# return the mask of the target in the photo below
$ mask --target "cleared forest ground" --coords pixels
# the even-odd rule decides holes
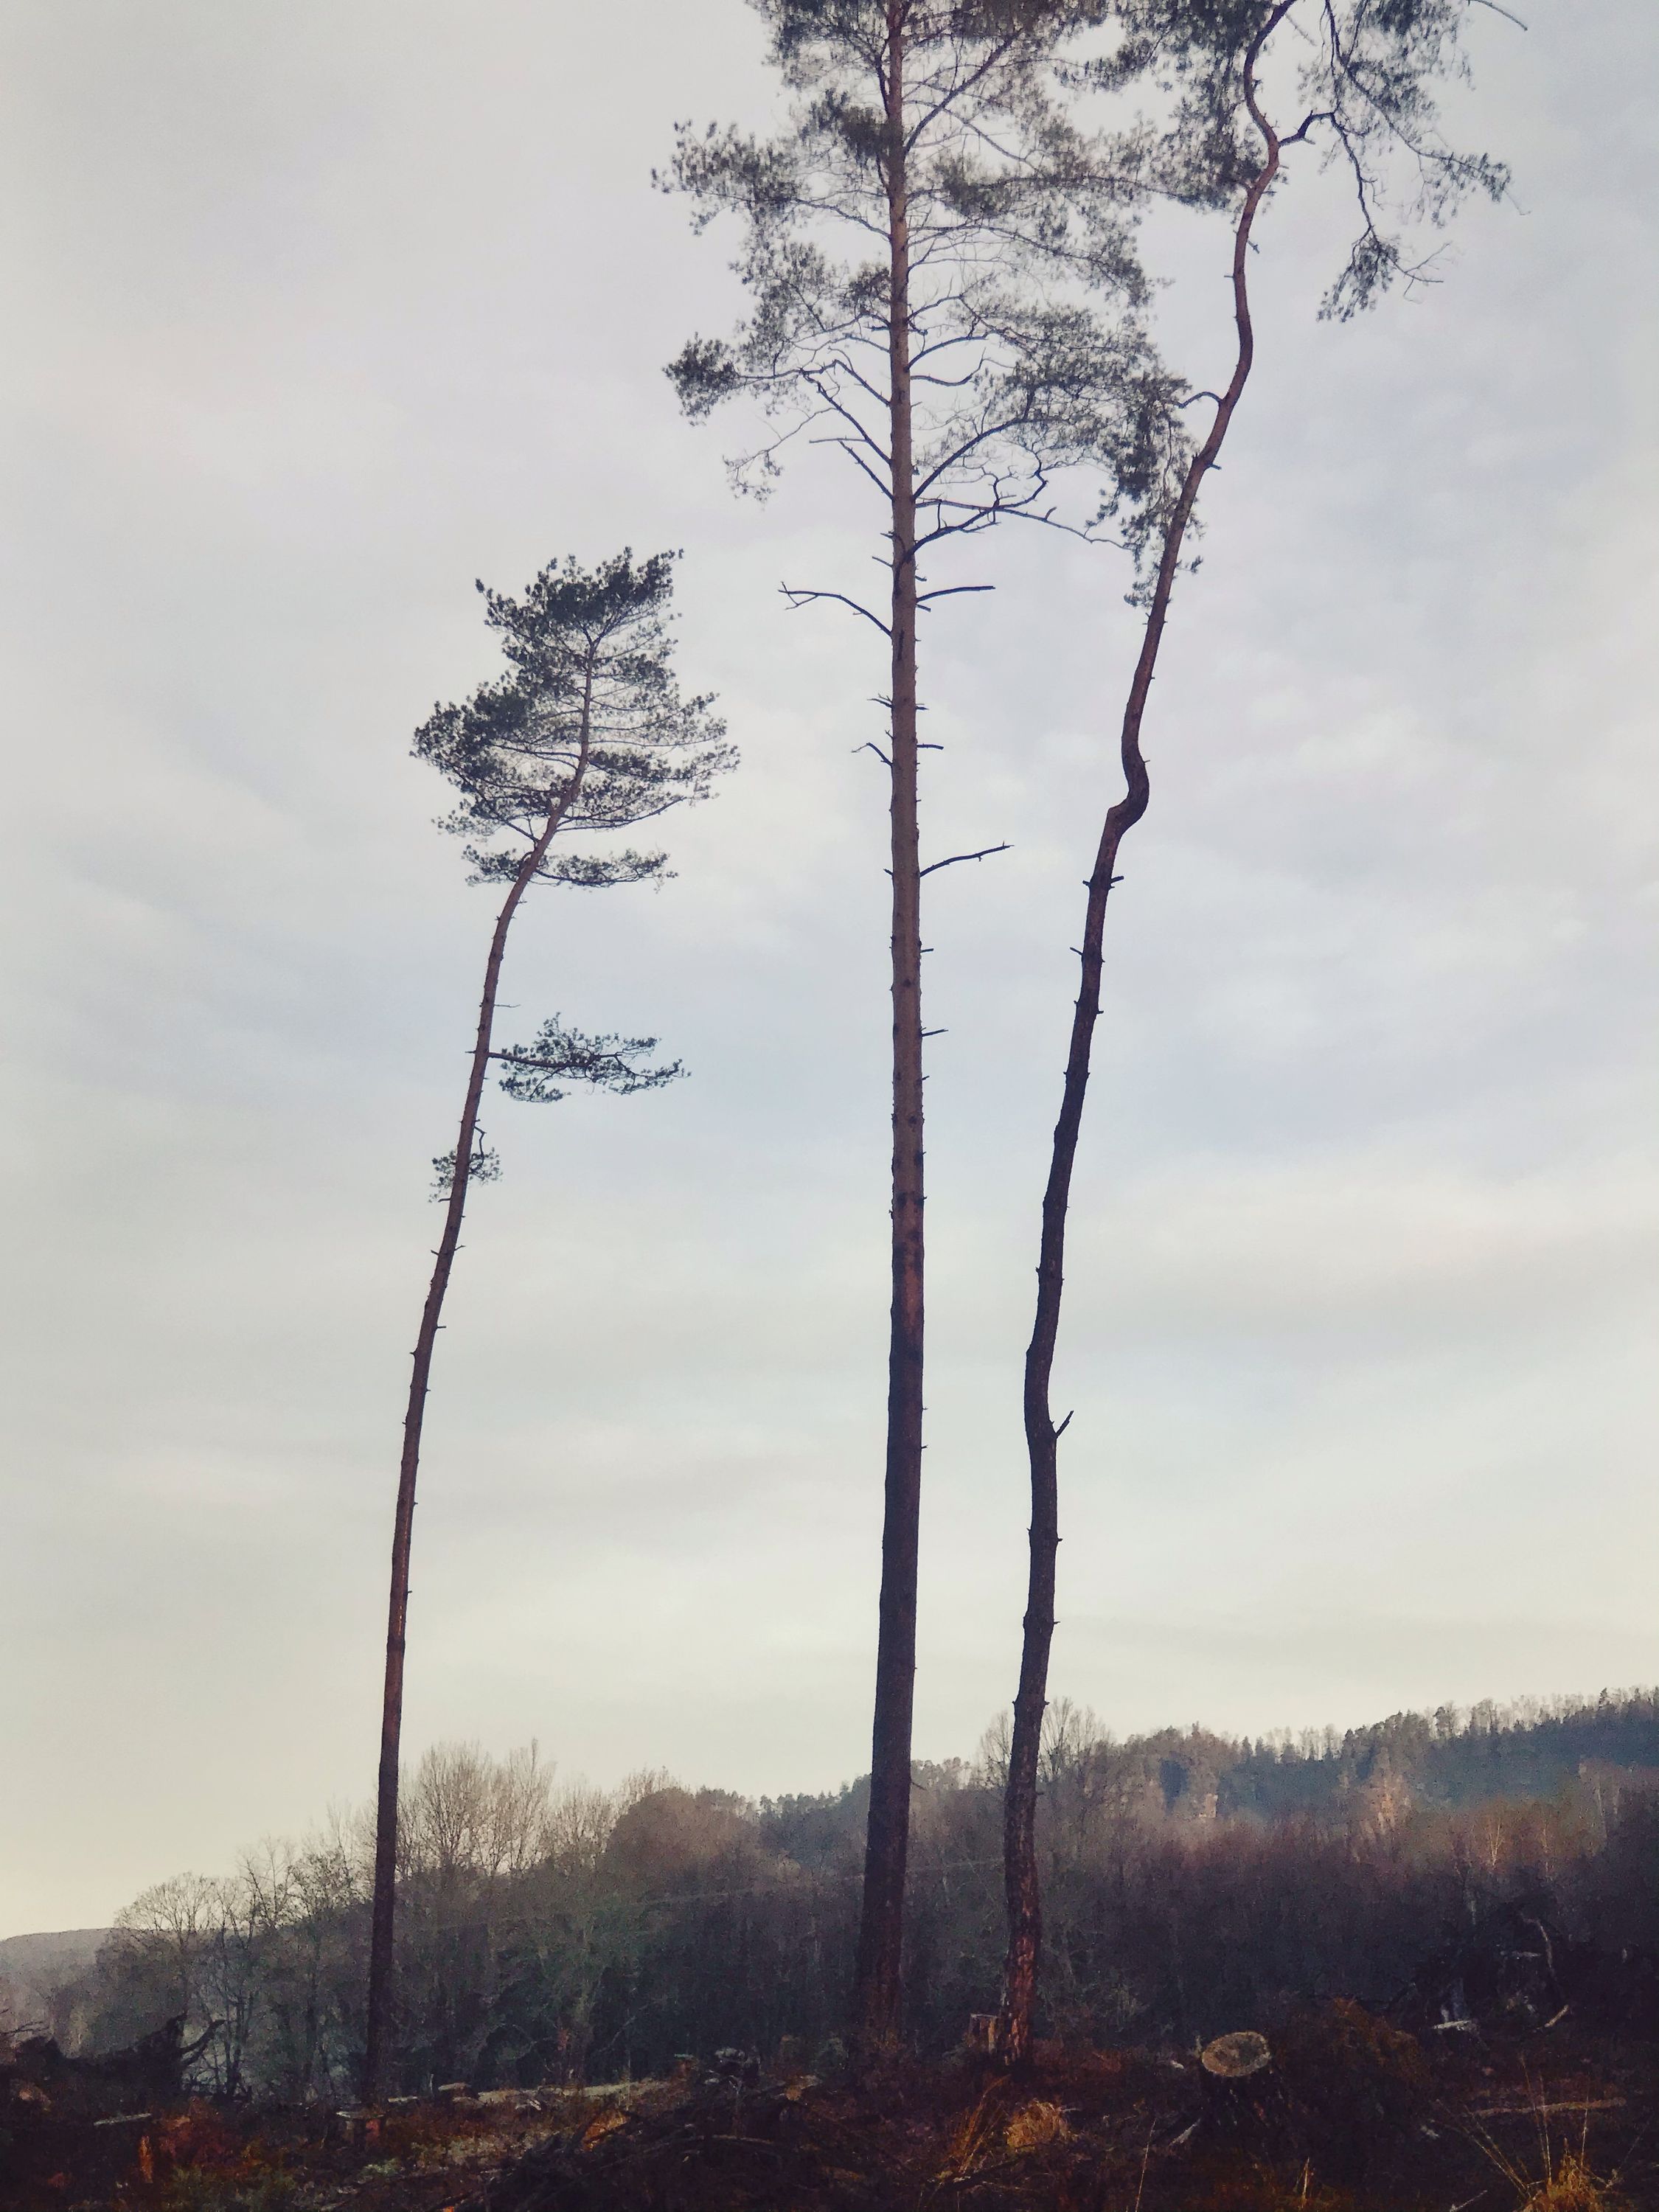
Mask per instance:
[[[1043,2050],[1028,2077],[1011,2081],[979,2057],[891,2065],[861,2078],[821,2079],[732,2055],[666,2081],[401,2101],[374,2114],[331,2108],[193,2103],[122,2119],[60,2110],[12,2131],[20,2160],[7,2212],[123,2207],[155,2212],[1267,2212],[1302,2206],[1336,2212],[1499,2212],[1659,2207],[1659,2045],[1554,2031],[1510,2043],[1468,2033],[1409,2035],[1343,2003],[1298,2012],[1273,2035],[1273,2063],[1238,2098],[1185,2052]]]

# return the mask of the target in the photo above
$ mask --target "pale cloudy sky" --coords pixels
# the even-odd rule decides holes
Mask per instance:
[[[408,1741],[536,1736],[565,1771],[610,1781],[638,1764],[758,1791],[830,1785],[866,1761],[880,1471],[885,1207],[883,788],[857,748],[882,684],[873,634],[833,613],[787,614],[776,586],[863,576],[872,519],[828,463],[794,474],[769,507],[734,502],[720,431],[686,428],[659,366],[692,329],[722,327],[736,305],[719,240],[651,192],[676,118],[767,112],[755,20],[738,0],[11,0],[0,28],[0,241],[4,264],[4,1544],[0,1547],[0,1933],[101,1922],[143,1885],[366,1795],[373,1779],[383,1577],[406,1359],[435,1220],[427,1162],[450,1143],[489,895],[429,826],[441,798],[407,739],[434,699],[492,672],[472,579],[515,588],[552,555],[684,545],[684,672],[720,693],[745,764],[714,805],[674,823],[679,879],[657,893],[548,896],[522,925],[506,994],[529,1023],[659,1030],[693,1080],[659,1097],[539,1111],[496,1101],[505,1179],[478,1194],[433,1395],[414,1578]],[[1242,1730],[1372,1717],[1405,1705],[1656,1679],[1655,12],[1646,0],[1540,0],[1524,35],[1487,15],[1465,126],[1515,164],[1517,205],[1475,211],[1443,283],[1346,328],[1313,309],[1346,237],[1346,207],[1305,155],[1261,232],[1260,352],[1147,731],[1152,813],[1127,847],[1079,1203],[1060,1389],[1070,1431],[1056,1685],[1121,1729],[1205,1720]],[[929,633],[934,849],[1012,839],[1012,854],[935,880],[930,919],[933,1369],[917,1749],[966,1751],[1012,1689],[1024,1571],[1018,1364],[1027,1327],[1035,1215],[1072,988],[1080,878],[1110,774],[1133,639],[1112,556],[1032,536],[976,572],[1000,586]],[[1182,365],[1206,383],[1226,356],[1224,255],[1196,232],[1160,240],[1181,279],[1165,325]]]

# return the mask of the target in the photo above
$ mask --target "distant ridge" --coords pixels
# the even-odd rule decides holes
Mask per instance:
[[[49,2021],[53,1990],[88,1972],[98,1952],[112,1931],[101,1928],[22,1934],[0,1940],[0,2029],[45,2027]]]

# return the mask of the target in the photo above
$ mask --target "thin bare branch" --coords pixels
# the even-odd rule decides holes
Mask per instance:
[[[891,628],[871,611],[847,594],[836,591],[792,587],[784,583],[778,588],[789,602],[793,611],[811,603],[825,600],[836,602],[847,607],[873,624],[883,635],[890,638]]]
[[[1003,842],[988,848],[952,855],[922,867],[919,872],[923,878],[940,870],[963,861],[972,860],[975,861],[1012,848],[1010,843]]]

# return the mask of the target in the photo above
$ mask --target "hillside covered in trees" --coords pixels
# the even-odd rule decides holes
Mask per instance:
[[[1399,1715],[1361,1730],[1237,1742],[1195,1728],[1116,1741],[1085,1711],[1059,1704],[1044,1747],[1040,1821],[1049,1962],[1042,2034],[1071,2045],[1180,2045],[1273,2019],[1308,1999],[1396,2002],[1428,1961],[1503,1905],[1522,1903],[1612,1954],[1659,1946],[1659,1696],[1645,1691],[1551,1706]],[[453,1745],[428,1751],[406,1790],[400,1883],[408,1901],[401,2088],[608,2079],[668,2071],[680,2057],[730,2048],[834,2062],[853,1968],[866,1784],[760,1802],[646,1772],[610,1792],[557,1783],[533,1748],[501,1759]],[[52,1993],[50,2027],[71,2050],[123,2046],[182,2012],[203,2088],[302,2096],[349,2094],[360,2060],[372,1831],[347,1820],[297,1844],[264,1844],[227,1876],[182,1875],[148,1891],[121,1915],[91,1971]],[[1003,1729],[991,1729],[975,1759],[916,1764],[907,2032],[922,2051],[948,2051],[999,1997]]]

